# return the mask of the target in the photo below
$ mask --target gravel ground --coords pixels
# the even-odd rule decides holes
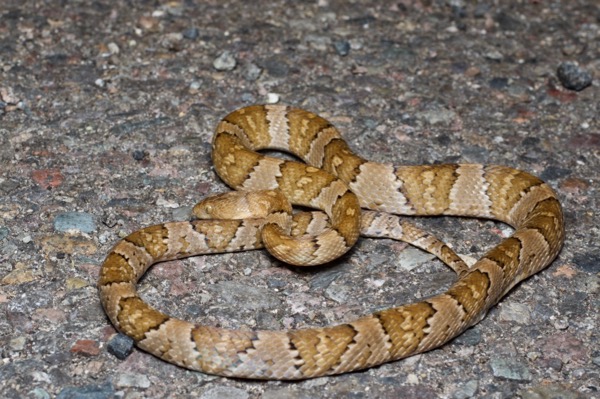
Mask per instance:
[[[0,392],[2,398],[131,398],[154,397],[244,398],[600,398],[599,291],[600,256],[598,219],[600,154],[600,8],[595,1],[411,1],[323,0],[300,2],[270,1],[259,7],[243,1],[80,1],[3,0],[0,9]],[[95,286],[100,262],[119,237],[147,225],[188,218],[191,205],[205,195],[226,190],[210,166],[210,137],[218,119],[242,105],[277,101],[310,109],[332,120],[361,155],[374,160],[405,164],[463,161],[505,164],[538,174],[557,189],[566,210],[567,240],[561,255],[549,268],[520,285],[479,324],[448,345],[428,353],[366,371],[293,383],[244,381],[210,376],[178,368],[136,349],[123,361],[106,351],[115,332],[102,311]],[[279,265],[262,251],[195,258],[158,265],[143,279],[142,292],[153,304],[183,318],[230,327],[290,328],[345,321],[375,309],[414,300],[444,290],[454,278],[451,272],[419,251],[387,240],[363,240],[349,255],[332,266],[308,272]],[[505,226],[493,222],[447,218],[416,220],[448,242],[461,254],[475,259],[508,232]]]

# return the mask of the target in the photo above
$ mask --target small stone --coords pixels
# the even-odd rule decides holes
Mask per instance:
[[[478,389],[479,384],[477,380],[470,380],[463,384],[453,393],[452,398],[455,399],[467,399],[475,397],[475,395]]]
[[[88,286],[89,284],[86,280],[79,278],[74,277],[76,278],[68,278],[66,281],[66,287],[68,291],[70,291]]]
[[[558,384],[554,385],[547,382],[543,382],[542,385],[535,387],[530,388],[526,391],[522,392],[517,396],[523,399],[560,399],[564,398],[573,399],[584,399],[584,396],[574,390],[570,389]]]
[[[161,42],[162,46],[172,51],[181,51],[182,47],[183,34],[178,32],[174,32],[166,34],[162,37]]]
[[[192,81],[189,87],[191,91],[192,90],[196,91],[200,89],[201,85],[202,84],[198,81]]]
[[[1,227],[0,228],[0,241],[5,239],[6,238],[7,238],[10,233],[10,229],[4,226],[3,226]]]
[[[526,365],[520,362],[516,359],[498,358],[493,358],[490,363],[494,377],[504,378],[509,380],[522,381],[531,381],[532,377],[530,372]]]
[[[349,42],[345,40],[341,40],[339,41],[335,41],[333,44],[335,50],[338,55],[342,56],[346,56],[349,54],[351,47]]]
[[[134,340],[130,337],[124,334],[120,333],[114,336],[108,341],[107,346],[107,351],[119,359],[123,360],[129,356],[132,352],[134,347]]]
[[[35,280],[36,278],[31,269],[27,269],[25,265],[19,266],[19,263],[14,270],[4,276],[0,282],[7,285],[16,285],[29,282]]]
[[[90,340],[82,339],[84,340],[79,340],[71,347],[70,351],[74,353],[78,353],[87,356],[95,356],[99,355],[100,351],[99,343],[94,340]]]
[[[503,304],[500,309],[500,319],[504,321],[510,321],[514,322],[518,324],[529,324],[531,319],[529,308],[525,305],[520,303],[512,303],[508,302]]]
[[[32,173],[32,178],[37,185],[42,188],[48,190],[55,188],[61,185],[64,181],[64,177],[59,169],[43,169],[39,170],[34,170]]]
[[[101,385],[89,385],[81,387],[69,387],[62,389],[60,393],[56,397],[56,399],[109,399],[115,397],[115,391],[110,383],[107,382]]]
[[[250,81],[254,81],[258,79],[262,73],[263,69],[261,68],[257,65],[253,63],[249,63],[244,66],[242,73],[242,74],[245,80]]]
[[[213,66],[216,70],[221,71],[230,71],[236,68],[237,62],[235,58],[230,51],[225,51],[219,55],[213,62]]]
[[[35,399],[50,399],[51,397],[49,393],[48,392],[41,388],[35,388],[28,392],[30,396],[31,397]]]
[[[142,161],[148,155],[146,151],[142,150],[134,150],[131,155],[132,155],[133,159],[137,161]]]
[[[97,87],[104,88],[106,84],[104,80],[100,78],[99,78],[95,80],[94,83]]]
[[[97,227],[93,217],[91,214],[83,212],[65,212],[57,214],[54,220],[54,229],[59,232],[72,232],[91,233],[95,231]]]
[[[175,201],[170,200],[166,199],[161,196],[161,197],[158,198],[156,202],[156,205],[167,208],[176,208],[180,207],[179,203],[178,203]]]
[[[198,38],[199,36],[199,31],[197,28],[193,27],[185,30],[184,30],[182,34],[184,38],[191,40],[194,40]]]
[[[192,219],[192,208],[194,207],[188,206],[183,206],[181,207],[175,208],[172,212],[173,221],[186,221],[190,220],[191,217]]]
[[[555,320],[553,324],[556,330],[565,330],[569,327],[569,323],[568,319],[564,318],[560,318],[560,319]]]
[[[114,55],[119,54],[120,50],[119,46],[116,43],[112,42],[107,45],[109,52]]]
[[[238,388],[221,386],[217,386],[210,389],[203,393],[200,397],[200,399],[221,399],[225,398],[230,399],[247,399],[250,397],[248,393]]]
[[[466,346],[474,346],[479,344],[482,340],[482,334],[480,330],[476,327],[469,329],[459,336],[452,341],[455,344]]]
[[[492,78],[489,82],[490,89],[491,88],[497,90],[504,89],[509,86],[509,82],[508,78],[498,77],[494,78]]]
[[[580,91],[591,85],[592,81],[592,75],[586,70],[582,68],[575,62],[563,62],[558,67],[557,72],[557,76],[563,86],[569,90]]]
[[[276,93],[268,93],[266,102],[269,104],[275,104],[279,102],[280,98],[278,94]]]
[[[147,376],[142,374],[128,373],[123,373],[125,374],[120,374],[116,383],[116,386],[121,387],[129,387],[146,389],[150,387],[151,383]]]
[[[26,337],[24,336],[17,336],[19,337],[12,338],[9,343],[11,350],[16,351],[21,351],[24,349],[26,341]]]
[[[492,50],[484,54],[484,57],[491,60],[496,61],[501,61],[504,59],[504,55],[500,52],[497,50]]]

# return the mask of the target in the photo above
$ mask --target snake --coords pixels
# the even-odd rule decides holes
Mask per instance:
[[[483,319],[488,311],[521,281],[547,267],[558,255],[565,237],[562,206],[551,186],[529,173],[506,166],[473,164],[394,165],[367,161],[354,153],[331,122],[311,112],[285,105],[251,105],[231,112],[218,123],[212,142],[212,159],[217,175],[235,191],[211,197],[196,205],[191,220],[159,224],[137,230],[115,244],[100,268],[98,286],[101,304],[113,325],[141,349],[178,366],[220,376],[253,379],[294,380],[344,373],[373,367],[440,347]],[[176,319],[156,309],[140,298],[136,283],[154,263],[203,254],[243,251],[266,247],[274,257],[292,265],[307,266],[329,263],[346,253],[362,235],[403,240],[433,253],[455,270],[458,277],[445,292],[412,303],[380,310],[339,325],[285,330],[229,329]],[[445,215],[491,219],[510,225],[515,230],[469,267],[447,246],[433,236],[402,221],[407,217]],[[258,152],[267,149],[286,151],[299,160],[280,159]],[[293,213],[291,206],[309,207],[315,211]]]

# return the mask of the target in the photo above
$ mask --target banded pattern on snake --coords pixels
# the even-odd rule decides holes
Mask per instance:
[[[488,310],[518,283],[548,266],[560,251],[564,238],[562,209],[554,191],[541,180],[525,172],[502,166],[476,164],[397,166],[366,161],[352,152],[336,128],[326,120],[305,110],[279,105],[243,107],[226,116],[218,125],[213,143],[213,163],[218,174],[226,183],[240,192],[208,199],[194,207],[199,218],[219,218],[160,224],[137,231],[117,243],[102,265],[98,286],[103,307],[117,329],[133,338],[139,347],[167,361],[187,368],[224,376],[261,379],[302,379],[363,369],[439,347],[482,319]],[[277,258],[294,265],[314,265],[331,261],[346,252],[358,240],[359,234],[404,240],[435,253],[459,274],[459,279],[445,292],[419,302],[380,311],[348,323],[335,326],[285,331],[228,330],[175,319],[149,306],[136,293],[136,283],[149,267],[156,262],[201,254],[248,250],[265,246]],[[515,227],[514,235],[500,242],[469,268],[443,243],[403,222],[394,215],[452,215],[495,219]],[[256,152],[267,148],[288,151],[306,163],[301,163],[269,157]],[[292,216],[288,200],[293,204],[319,209],[327,214],[311,213]]]

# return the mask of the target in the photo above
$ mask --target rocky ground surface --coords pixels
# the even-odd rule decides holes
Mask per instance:
[[[318,0],[302,2],[190,1],[80,1],[2,0],[0,14],[0,398],[140,398],[144,397],[257,398],[600,398],[599,290],[600,256],[599,243],[600,97],[600,8],[594,1],[366,1]],[[399,164],[466,162],[505,164],[539,174],[557,190],[566,210],[567,240],[561,255],[549,268],[520,285],[476,326],[449,344],[428,353],[361,372],[294,383],[245,381],[211,376],[178,368],[136,349],[123,361],[106,351],[114,332],[101,308],[95,286],[100,262],[118,238],[143,226],[188,218],[191,205],[205,195],[226,190],[211,168],[210,143],[213,128],[221,117],[240,106],[266,102],[286,103],[310,109],[332,120],[362,157]],[[362,240],[350,254],[331,266],[313,271],[297,270],[278,263],[261,251],[194,258],[157,265],[142,282],[142,294],[158,307],[180,317],[228,327],[280,329],[341,322],[380,308],[411,301],[445,290],[454,275],[421,251],[387,240]],[[451,218],[416,220],[452,244],[459,253],[474,259],[511,231],[499,223]]]

